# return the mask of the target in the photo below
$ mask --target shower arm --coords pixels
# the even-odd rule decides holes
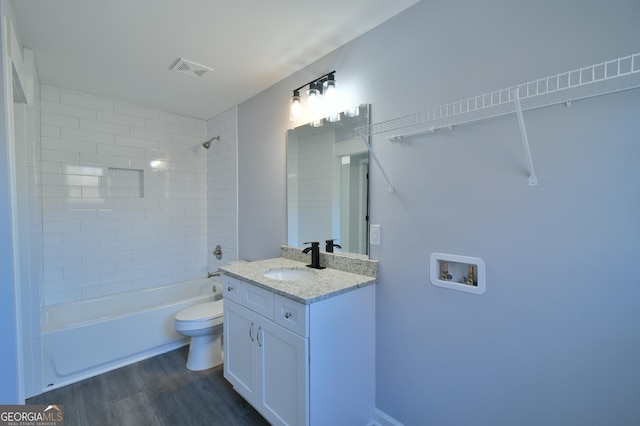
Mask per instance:
[[[206,141],[202,143],[202,145],[205,149],[209,149],[210,146],[212,141],[217,140],[215,141],[220,141],[220,135],[213,137]]]

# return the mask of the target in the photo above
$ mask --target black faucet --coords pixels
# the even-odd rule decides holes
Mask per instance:
[[[303,244],[311,244],[311,247],[306,247],[303,251],[305,254],[311,251],[311,264],[305,266],[312,268],[317,269],[324,269],[324,267],[321,267],[319,259],[320,257],[320,253],[319,242],[306,242]]]
[[[336,248],[342,248],[341,245],[337,244],[334,243],[335,240],[333,239],[329,239],[331,240],[326,240],[326,244],[325,251],[329,253],[333,253],[335,247]]]

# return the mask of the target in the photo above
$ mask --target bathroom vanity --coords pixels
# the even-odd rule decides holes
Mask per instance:
[[[305,263],[285,258],[278,258],[221,267],[224,290],[224,376],[243,397],[273,425],[287,425],[368,424],[372,418],[375,395],[375,315],[375,277],[356,274],[329,268],[320,270],[305,268]]]

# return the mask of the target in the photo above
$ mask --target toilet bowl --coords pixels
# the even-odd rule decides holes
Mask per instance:
[[[187,363],[187,368],[194,371],[205,370],[219,365],[223,362],[222,345],[223,300],[213,301],[192,306],[181,311],[175,315],[174,327],[175,331],[183,335],[191,338],[189,348]]]

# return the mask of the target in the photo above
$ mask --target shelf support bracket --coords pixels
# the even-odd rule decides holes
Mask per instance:
[[[529,186],[537,186],[538,183],[534,168],[525,124],[523,114],[522,108],[518,92],[517,86],[514,90],[514,102],[520,130],[524,147],[527,164],[529,171]]]
[[[396,192],[389,178],[384,170],[375,153],[372,148],[371,144],[369,142],[368,137],[363,135],[361,138],[369,153],[371,157],[374,161],[379,169],[388,186],[388,193],[390,194]]]

